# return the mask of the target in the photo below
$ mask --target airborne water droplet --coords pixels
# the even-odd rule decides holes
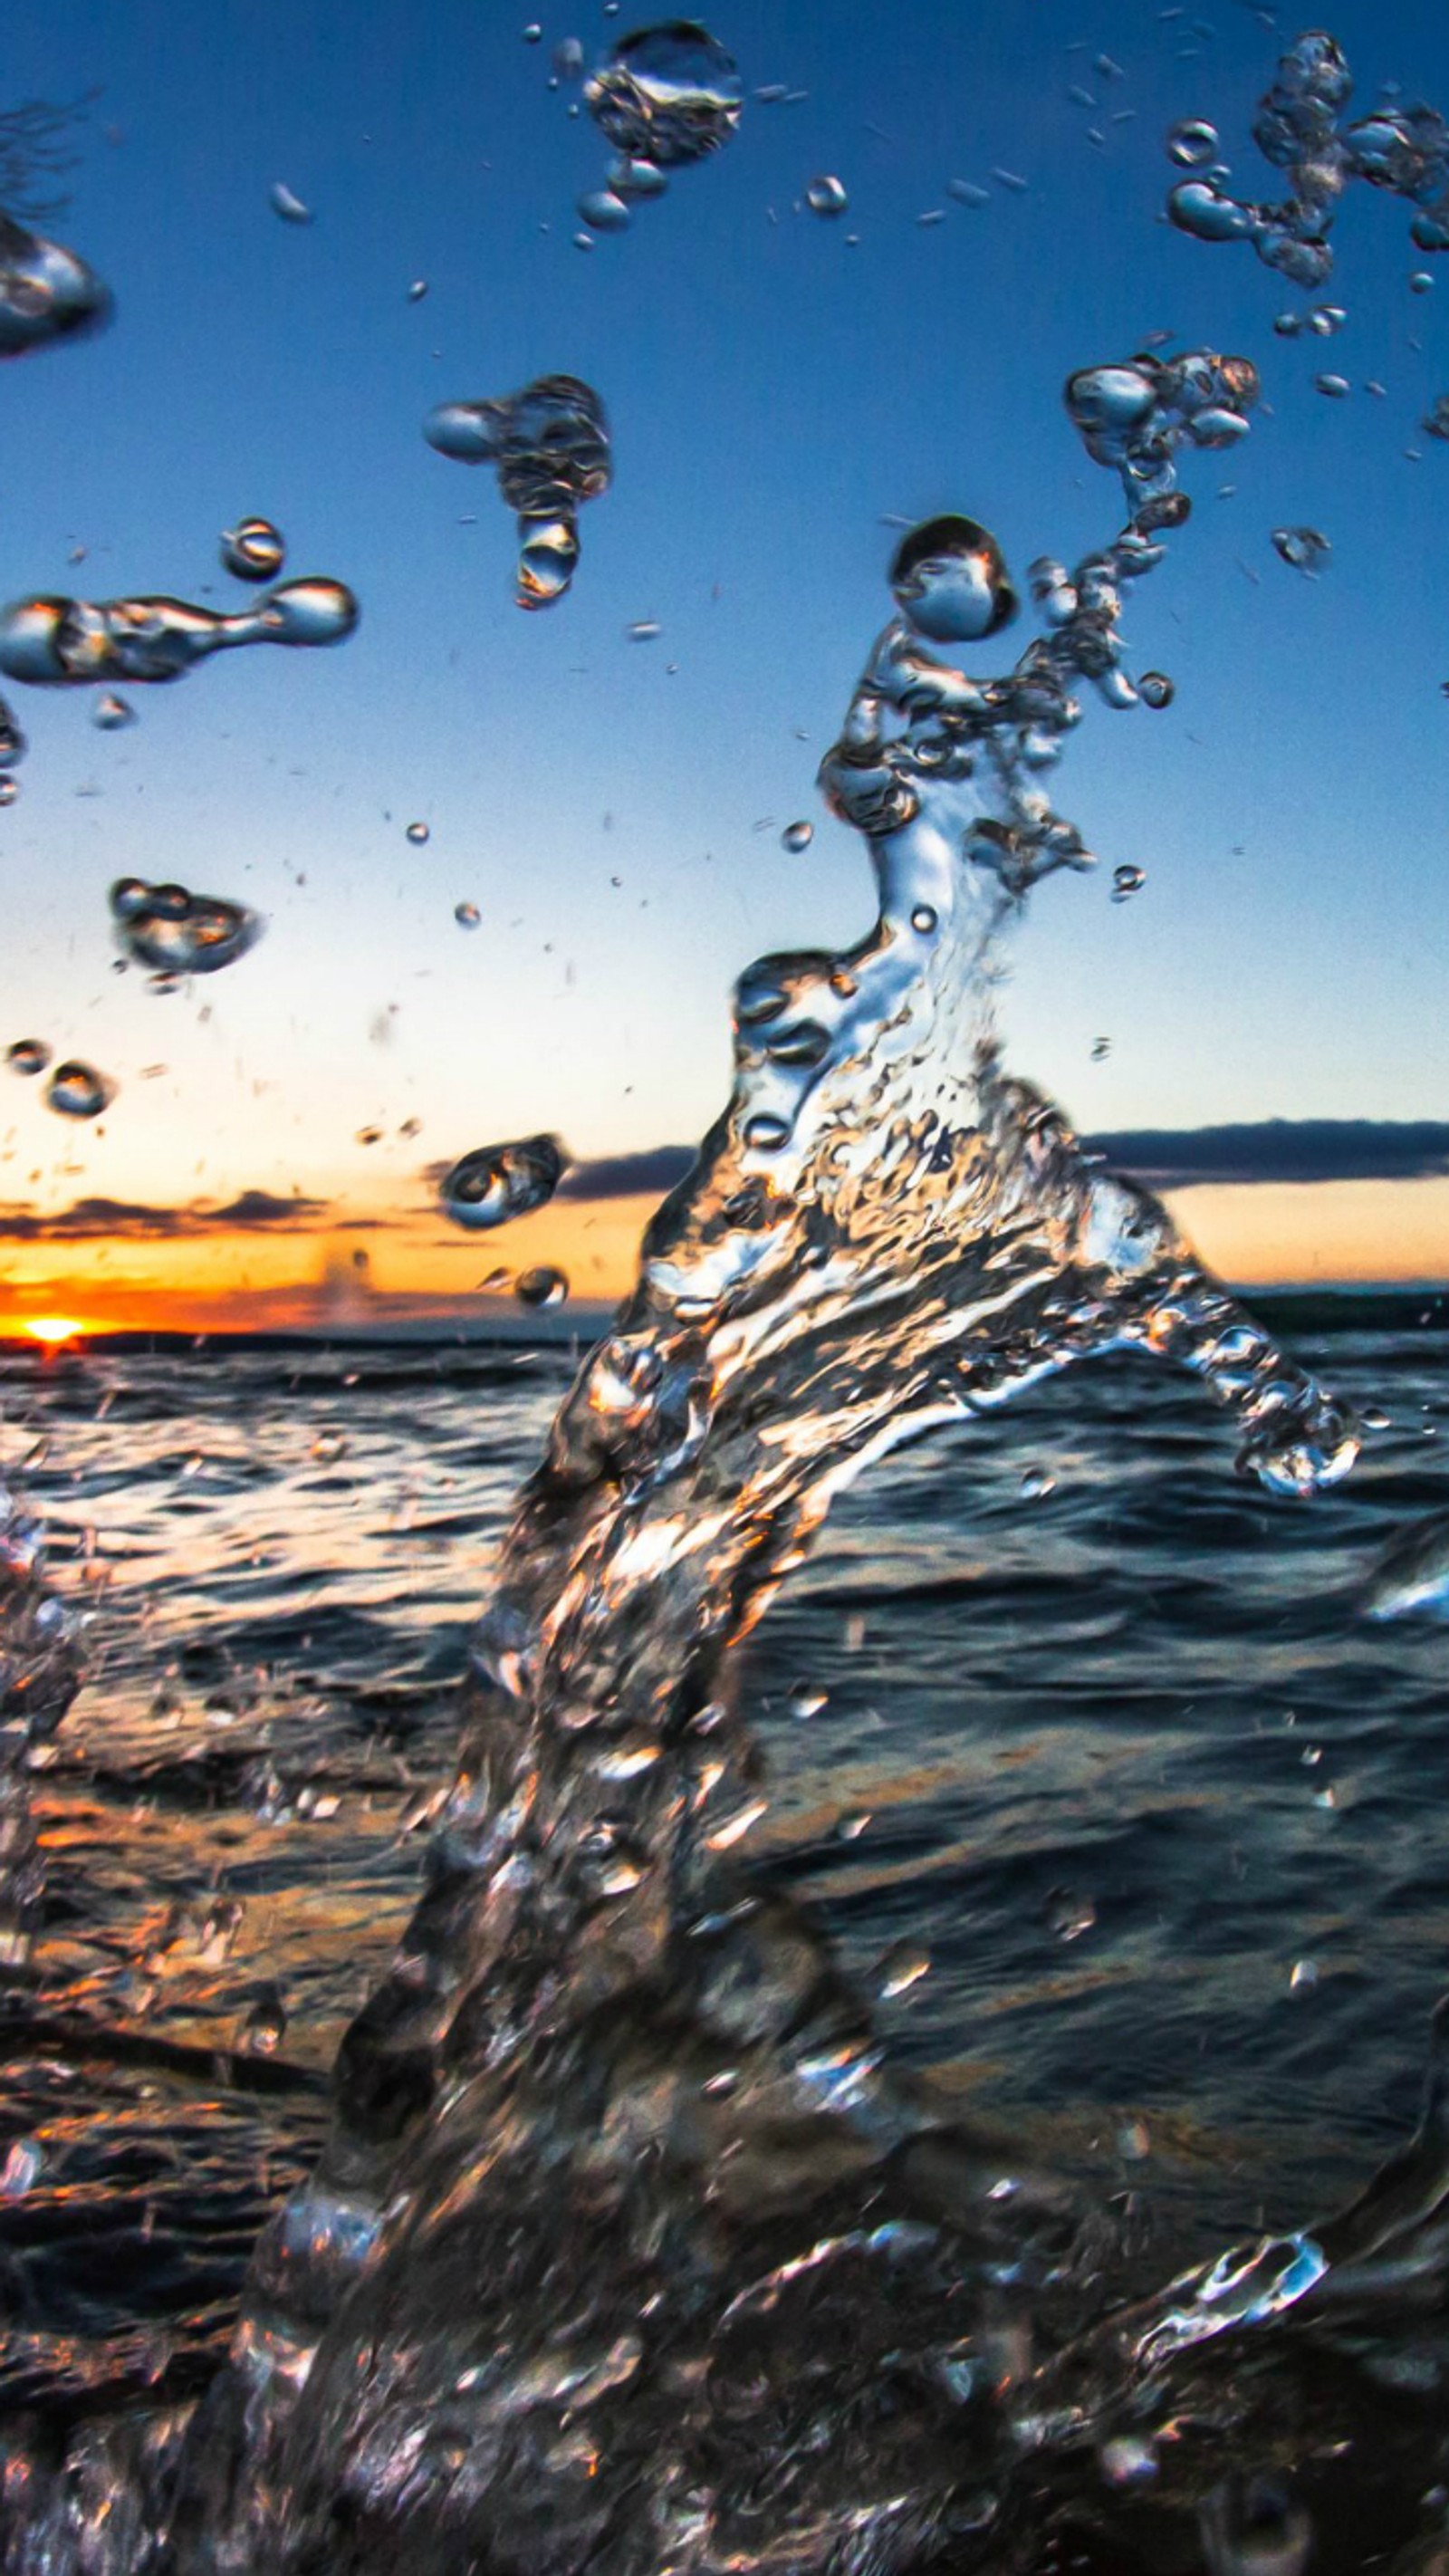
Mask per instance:
[[[1124,864],[1114,868],[1111,899],[1115,902],[1124,902],[1140,891],[1146,881],[1145,871],[1139,866]]]
[[[1437,440],[1449,442],[1449,393],[1437,397],[1422,422],[1423,429]]]
[[[151,886],[136,878],[118,880],[111,889],[110,902],[120,943],[133,960],[159,975],[202,974],[216,972],[235,962],[255,944],[263,929],[259,917],[243,906],[216,897],[192,895],[184,886],[173,884]]]
[[[891,587],[902,614],[918,633],[935,642],[979,641],[993,635],[1016,615],[1018,602],[995,537],[972,519],[948,513],[914,527],[897,548],[890,572]]]
[[[98,729],[109,731],[124,729],[136,721],[135,711],[125,699],[112,692],[104,692],[96,702],[92,712],[92,721]]]
[[[271,187],[269,201],[275,213],[283,220],[294,225],[309,225],[314,219],[311,210],[286,183],[278,181]]]
[[[1138,695],[1149,708],[1160,710],[1167,707],[1172,701],[1175,694],[1174,683],[1167,675],[1156,671],[1150,671],[1141,675],[1137,683]]]
[[[847,210],[848,202],[847,193],[839,178],[825,173],[813,179],[805,191],[805,202],[810,210],[819,217],[836,218]]]
[[[534,1309],[549,1308],[562,1304],[568,1297],[569,1285],[566,1275],[554,1267],[540,1266],[519,1274],[514,1283],[514,1294],[518,1301]]]
[[[658,621],[650,619],[633,621],[625,630],[627,639],[634,643],[656,640],[663,630]]]
[[[5,1061],[10,1070],[18,1075],[28,1078],[37,1076],[44,1071],[51,1061],[51,1050],[39,1039],[23,1039],[14,1042],[7,1048]]]
[[[641,30],[622,38],[587,82],[584,95],[591,115],[609,142],[627,156],[645,158],[664,168],[688,165],[719,149],[734,134],[740,119],[743,94],[737,67],[728,52],[697,22],[680,20]]]
[[[1342,399],[1349,395],[1351,388],[1348,380],[1341,375],[1332,373],[1320,373],[1315,379],[1316,388],[1322,395],[1335,399]]]
[[[1272,542],[1281,559],[1292,567],[1311,575],[1325,566],[1331,555],[1331,543],[1316,529],[1306,526],[1277,528],[1272,531]]]
[[[274,524],[261,517],[251,516],[239,520],[234,528],[223,532],[220,541],[220,558],[225,569],[248,582],[266,582],[274,579],[281,570],[285,559],[285,541]]]
[[[78,1120],[89,1120],[100,1116],[114,1095],[113,1086],[94,1068],[82,1060],[66,1060],[55,1068],[46,1091],[47,1106],[60,1114]]]
[[[581,219],[592,231],[611,233],[627,229],[631,221],[630,209],[625,199],[609,187],[586,192],[577,199],[577,211]]]
[[[464,901],[457,904],[454,909],[454,918],[457,925],[469,931],[480,927],[481,915],[479,908],[471,902]]]
[[[1167,140],[1168,155],[1178,166],[1195,169],[1203,167],[1215,159],[1219,148],[1218,132],[1210,123],[1199,119],[1186,119],[1170,128]]]
[[[814,836],[814,826],[809,820],[800,820],[787,825],[781,835],[781,847],[791,854],[798,854],[809,848]]]
[[[546,1205],[554,1195],[569,1160],[557,1136],[543,1134],[475,1149],[453,1166],[441,1184],[440,1197],[446,1213],[458,1223],[472,1229],[491,1228]]]
[[[416,820],[407,824],[405,836],[409,843],[418,846],[426,844],[430,839],[430,827],[426,821]]]
[[[19,792],[19,784],[9,772],[0,771],[0,808],[7,807],[15,802]]]
[[[518,516],[520,548],[516,595],[519,607],[539,610],[567,591],[579,554],[575,515],[582,503],[606,491],[611,478],[609,431],[603,404],[590,386],[569,375],[536,379],[515,395],[439,404],[424,421],[424,437],[441,453],[460,462],[494,464],[501,498]]]
[[[881,1996],[889,2000],[898,1999],[919,1984],[931,1971],[930,1953],[920,1945],[903,1939],[888,1949],[877,1964],[876,1981]]]

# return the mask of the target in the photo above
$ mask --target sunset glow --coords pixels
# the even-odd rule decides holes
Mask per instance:
[[[27,1320],[21,1328],[28,1337],[47,1346],[58,1346],[81,1335],[85,1327],[77,1319],[60,1316],[43,1316]]]

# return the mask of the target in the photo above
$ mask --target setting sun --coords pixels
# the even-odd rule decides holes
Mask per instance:
[[[57,1316],[46,1316],[27,1320],[22,1328],[26,1335],[48,1346],[56,1346],[76,1338],[83,1332],[84,1326],[76,1319]]]

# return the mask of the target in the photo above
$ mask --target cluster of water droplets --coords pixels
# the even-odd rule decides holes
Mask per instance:
[[[1302,288],[1324,285],[1334,264],[1329,235],[1347,187],[1359,178],[1413,206],[1410,234],[1416,247],[1431,254],[1449,249],[1449,125],[1433,108],[1388,97],[1369,116],[1347,121],[1353,82],[1343,51],[1330,35],[1313,31],[1300,36],[1279,60],[1276,78],[1260,103],[1252,137],[1264,158],[1287,175],[1290,193],[1282,202],[1260,202],[1227,193],[1227,171],[1214,163],[1218,137],[1210,126],[1196,122],[1174,128],[1168,147],[1171,158],[1196,170],[1201,161],[1215,166],[1175,186],[1168,198],[1168,216],[1181,230],[1206,241],[1250,241],[1261,261]]]
[[[216,612],[167,596],[148,596],[98,603],[51,595],[34,595],[0,610],[0,671],[29,685],[96,685],[118,680],[145,683],[172,681],[218,651],[260,642],[300,647],[340,643],[354,630],[359,614],[356,598],[344,584],[323,577],[291,581],[267,592],[252,608],[231,614]]]
[[[490,463],[496,470],[500,495],[518,517],[519,552],[515,596],[521,609],[549,607],[569,589],[579,556],[577,513],[582,504],[607,490],[612,472],[608,423],[601,397],[579,378],[553,374],[534,381],[513,396],[439,404],[424,421],[424,437],[443,455],[468,464]]]
[[[109,900],[118,942],[127,956],[162,979],[216,972],[237,960],[255,944],[263,926],[258,916],[244,906],[216,897],[196,895],[179,883],[152,883],[130,876],[112,885]]]
[[[676,20],[634,31],[615,44],[585,84],[584,96],[590,115],[615,152],[602,184],[578,199],[578,214],[591,236],[627,229],[634,206],[664,194],[670,172],[715,153],[735,132],[742,112],[743,89],[737,67],[726,49],[698,21]]]

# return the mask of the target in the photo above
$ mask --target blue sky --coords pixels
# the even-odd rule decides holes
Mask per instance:
[[[290,572],[341,576],[363,603],[357,636],[332,653],[238,653],[133,698],[136,727],[97,733],[87,692],[12,692],[32,745],[4,832],[7,1030],[92,1055],[122,1086],[102,1133],[61,1128],[27,1086],[5,1096],[9,1192],[169,1201],[254,1188],[415,1193],[418,1169],[488,1137],[551,1127],[594,1156],[698,1133],[728,1084],[727,986],[759,950],[853,936],[872,915],[865,854],[820,808],[812,781],[888,603],[889,515],[963,509],[997,531],[1019,580],[1038,551],[1073,555],[1120,523],[1114,479],[1082,458],[1059,398],[1070,368],[1127,354],[1153,329],[1252,355],[1270,408],[1243,451],[1188,469],[1196,516],[1127,617],[1133,667],[1167,668],[1178,688],[1167,713],[1090,711],[1053,792],[1104,860],[1096,878],[1046,886],[1018,938],[1002,1011],[1011,1056],[1089,1129],[1162,1128],[1273,1117],[1432,1118],[1444,1107],[1449,1046],[1443,1002],[1449,456],[1417,424],[1449,379],[1449,258],[1417,297],[1404,208],[1356,188],[1342,212],[1332,299],[1350,318],[1333,341],[1275,339],[1274,312],[1305,303],[1241,248],[1195,245],[1163,225],[1166,127],[1185,114],[1212,118],[1240,188],[1268,191],[1247,129],[1280,47],[1298,26],[1225,0],[1172,17],[1119,0],[727,1],[710,16],[746,80],[807,91],[799,105],[749,105],[734,143],[584,255],[572,203],[602,172],[603,142],[546,84],[551,44],[577,33],[591,59],[631,18],[547,15],[540,47],[499,1],[207,0],[69,0],[8,15],[9,97],[100,89],[60,233],[108,278],[117,314],[106,336],[9,366],[3,384],[3,590],[160,591],[242,605],[216,558],[217,531],[256,510],[283,526]],[[420,437],[432,403],[505,391],[556,369],[586,376],[611,413],[616,484],[582,513],[579,575],[556,610],[526,618],[511,604],[512,526],[487,473],[441,460]],[[270,929],[238,968],[166,1000],[112,971],[104,889],[130,872],[257,904]],[[1347,0],[1331,17],[1368,107],[1385,77],[1449,107],[1449,30],[1437,6]],[[1322,528],[1334,558],[1316,582],[1279,563],[1268,532],[1283,521]],[[851,210],[833,225],[797,208],[817,171],[843,179]],[[282,179],[316,211],[310,228],[280,223],[267,200]],[[1136,902],[1107,900],[1118,861],[1148,869]],[[797,815],[816,821],[813,849],[787,858],[777,835]],[[991,187],[979,212],[945,193],[953,176]],[[1327,366],[1353,383],[1345,402],[1313,390]]]

